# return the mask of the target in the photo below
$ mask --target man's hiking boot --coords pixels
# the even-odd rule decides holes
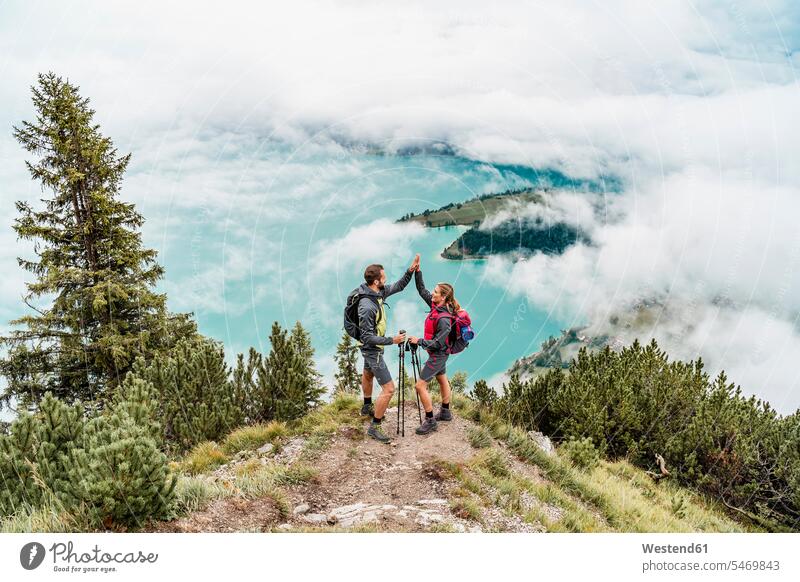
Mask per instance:
[[[360,412],[361,416],[370,416],[370,417],[374,416],[374,404],[370,402],[371,403],[364,403],[362,407]]]
[[[454,418],[450,410],[445,408],[440,408],[438,412],[435,416],[435,420],[440,421],[450,421]]]
[[[415,432],[420,435],[425,435],[437,430],[437,421],[433,418],[428,418],[426,417],[421,425],[417,428]]]
[[[382,443],[389,443],[391,439],[388,437],[382,429],[381,424],[371,422],[368,430],[367,435],[378,441]]]

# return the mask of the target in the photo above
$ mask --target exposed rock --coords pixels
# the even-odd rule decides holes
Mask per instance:
[[[343,518],[349,517],[357,513],[361,510],[368,506],[367,504],[359,502],[359,503],[338,507],[331,511],[329,515],[337,517],[340,521]]]
[[[309,513],[302,516],[302,519],[307,522],[315,524],[325,524],[328,520],[328,516],[318,513]]]
[[[527,434],[529,438],[535,442],[545,453],[551,456],[555,454],[555,448],[551,440],[547,436],[540,432],[536,431],[529,431]]]
[[[280,452],[274,457],[277,462],[288,464],[293,463],[299,456],[302,451],[306,441],[306,439],[302,437],[294,437],[289,440],[282,448]]]
[[[275,447],[272,443],[267,443],[257,449],[257,453],[264,455],[272,453]]]
[[[365,523],[369,523],[378,521],[380,513],[379,511],[368,511],[361,514],[358,520]]]
[[[310,505],[306,503],[304,503],[295,507],[293,512],[295,515],[299,515],[307,513],[310,509]]]
[[[444,521],[444,517],[439,513],[427,511],[423,511],[418,514],[416,521],[419,525],[426,526],[430,525],[432,522],[439,523]]]

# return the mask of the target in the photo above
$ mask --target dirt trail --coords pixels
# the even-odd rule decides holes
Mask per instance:
[[[405,438],[397,434],[397,407],[388,408],[383,424],[385,432],[394,440],[389,445],[378,442],[352,430],[337,434],[324,454],[313,465],[319,472],[318,481],[289,491],[293,506],[309,505],[308,511],[291,517],[289,523],[296,525],[313,523],[314,515],[322,515],[343,527],[364,523],[379,523],[382,530],[427,530],[432,523],[458,524],[455,529],[468,529],[474,526],[450,515],[447,499],[447,484],[431,469],[431,462],[440,459],[460,463],[468,461],[475,453],[467,438],[467,429],[472,423],[456,416],[453,421],[439,423],[437,431],[424,437],[413,433],[419,423],[417,406],[406,403]]]
[[[289,514],[281,516],[276,503],[267,497],[252,500],[230,497],[213,501],[206,509],[156,527],[156,531],[243,531],[292,530],[310,528],[365,528],[383,531],[481,531],[481,525],[454,515],[450,508],[448,490],[458,485],[452,480],[444,479],[437,469],[437,459],[458,464],[467,462],[479,452],[470,445],[467,432],[475,423],[455,415],[452,421],[438,423],[438,430],[426,436],[415,435],[419,419],[415,401],[405,406],[405,437],[397,435],[397,406],[388,408],[383,422],[384,430],[392,439],[391,444],[383,444],[364,435],[369,422],[365,419],[361,430],[343,426],[310,463],[318,475],[313,481],[283,488],[289,503]],[[297,462],[305,439],[294,437],[273,460],[291,465]],[[536,531],[528,524],[506,520],[500,514],[487,517],[502,531]],[[535,480],[541,479],[536,469],[509,458],[516,470]],[[229,470],[222,466],[217,473]]]

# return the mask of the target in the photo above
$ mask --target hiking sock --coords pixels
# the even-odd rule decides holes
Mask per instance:
[[[449,403],[442,403],[441,406],[444,409],[449,409],[450,405]]]
[[[370,397],[364,397],[364,404],[367,405],[372,403],[372,398]]]
[[[373,416],[372,422],[375,424],[381,424],[382,420],[382,418],[378,418]]]
[[[433,418],[433,411],[431,410],[432,411],[428,412],[425,413],[427,419],[428,418]]]

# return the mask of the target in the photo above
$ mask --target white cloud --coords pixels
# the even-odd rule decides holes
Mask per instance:
[[[350,228],[344,237],[334,240],[323,240],[318,243],[314,270],[318,273],[330,272],[340,274],[359,271],[363,276],[363,268],[372,263],[383,264],[389,278],[393,272],[398,272],[401,265],[407,268],[414,256],[412,250],[414,240],[424,235],[424,228],[417,223],[396,223],[392,220],[382,219],[365,225]]]
[[[732,380],[741,383],[747,392],[770,398],[785,411],[800,402],[792,356],[800,347],[797,320],[800,309],[800,236],[792,221],[800,212],[800,200],[795,189],[753,184],[700,170],[692,174],[673,175],[646,183],[641,189],[623,192],[613,203],[614,223],[592,225],[594,246],[576,245],[558,257],[538,255],[514,264],[498,257],[489,263],[490,280],[528,298],[536,305],[555,309],[562,317],[595,324],[595,331],[659,339],[674,357],[703,357],[714,371],[726,368]],[[638,323],[630,331],[608,322],[612,317],[653,299],[664,308],[654,317]]]
[[[601,209],[595,207],[603,202],[596,197],[588,193],[578,193],[566,191],[556,191],[543,196],[543,204],[526,204],[515,199],[505,203],[503,209],[484,220],[480,226],[481,230],[490,230],[508,221],[513,220],[522,223],[537,221],[541,221],[546,225],[552,225],[558,223],[564,223],[574,226],[589,235],[597,228],[597,215]]]
[[[0,10],[0,127],[31,117],[29,89],[39,71],[53,70],[78,83],[97,109],[99,122],[121,150],[135,153],[123,193],[154,221],[146,227],[168,248],[179,210],[199,209],[221,219],[207,223],[246,245],[263,228],[279,226],[328,207],[354,211],[380,194],[367,180],[354,192],[318,200],[323,185],[363,173],[366,166],[342,146],[367,143],[374,149],[399,150],[410,144],[443,143],[469,159],[557,169],[577,178],[616,177],[624,185],[621,193],[607,193],[593,212],[583,195],[560,193],[548,208],[524,211],[585,226],[596,246],[577,245],[560,257],[536,256],[512,266],[498,259],[489,263],[490,277],[573,320],[605,321],[612,312],[648,297],[672,307],[653,332],[681,337],[689,353],[711,353],[714,361],[755,382],[753,369],[769,376],[776,390],[792,391],[791,359],[797,342],[798,242],[793,218],[798,216],[800,117],[796,116],[800,14],[794,2],[647,3],[624,0],[590,4],[505,3],[501,8],[487,2],[405,3],[305,3],[269,5],[194,3],[191,8],[154,2],[4,5]],[[357,279],[359,268],[375,259],[398,271],[410,257],[414,231],[388,222],[353,228],[343,240],[320,243],[316,274],[340,296],[339,281],[331,282],[331,269],[343,280]],[[35,197],[18,149],[7,132],[0,136],[2,184],[0,224],[11,224],[14,198]],[[186,301],[204,309],[219,308],[221,281],[246,277],[247,261],[203,273]],[[752,349],[762,335],[784,346],[748,369],[735,354]],[[23,280],[8,277],[0,288],[3,303],[17,302]],[[16,247],[5,233],[3,262],[15,271]],[[678,308],[697,313],[695,331],[689,334]],[[732,337],[727,351],[703,338]],[[310,162],[315,156],[335,158],[324,166]]]

